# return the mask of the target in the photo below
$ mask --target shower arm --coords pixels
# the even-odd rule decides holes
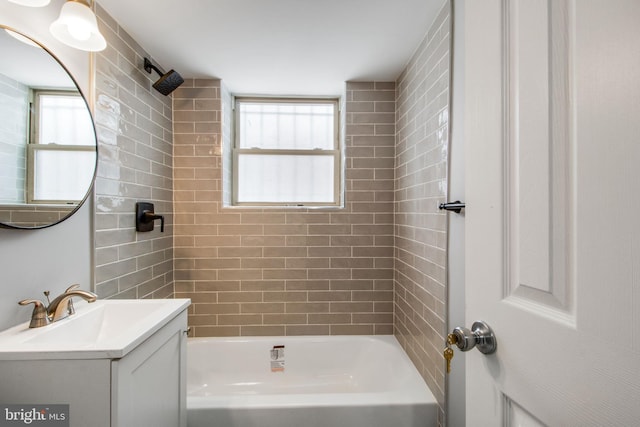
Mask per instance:
[[[164,74],[159,68],[152,64],[150,60],[149,59],[145,57],[144,60],[144,68],[147,72],[151,74],[152,70],[157,71],[155,72],[159,74],[157,75],[163,76]]]

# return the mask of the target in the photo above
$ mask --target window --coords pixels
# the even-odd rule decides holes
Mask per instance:
[[[338,101],[334,99],[301,99],[235,98],[235,139],[233,151],[233,193],[235,205],[274,206],[339,206],[341,159],[338,132]]]
[[[95,136],[91,118],[84,100],[78,92],[33,90],[34,103],[31,120],[31,138],[27,153],[28,169],[28,203],[76,204],[83,199],[93,178],[96,158]],[[59,123],[73,123],[73,126],[60,126]]]

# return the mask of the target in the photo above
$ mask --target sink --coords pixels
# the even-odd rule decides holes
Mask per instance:
[[[107,301],[97,302],[92,306],[87,305],[87,309],[79,310],[77,314],[39,329],[37,333],[23,341],[31,345],[60,345],[93,346],[112,341],[121,337],[136,326],[136,322],[143,322],[166,305],[163,301],[145,301],[141,303],[135,300],[125,301]]]
[[[57,359],[76,359],[121,358],[184,310],[191,301],[187,299],[147,299],[143,300],[99,300],[91,304],[75,302],[76,314],[69,317],[40,328],[28,328],[29,322],[15,326],[0,333],[0,360]]]

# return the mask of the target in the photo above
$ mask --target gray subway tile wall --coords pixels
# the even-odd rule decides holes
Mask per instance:
[[[0,222],[22,227],[35,227],[57,222],[67,217],[71,211],[76,207],[74,206],[67,207],[18,205],[20,206],[6,205],[8,206],[0,206]]]
[[[26,200],[25,194],[26,180],[27,146],[29,99],[29,88],[25,85],[4,75],[0,74],[0,115],[3,119],[0,123],[0,165],[2,172],[3,184],[0,188],[0,201],[4,204],[24,204]],[[5,222],[15,221],[17,218],[10,218],[12,209],[4,209],[0,214],[0,221]],[[24,209],[31,212],[33,209]],[[19,219],[24,218],[21,214]],[[41,220],[37,217],[36,222]]]
[[[142,66],[144,57],[149,55],[97,4],[97,14],[101,31],[107,39],[108,45],[106,50],[95,55],[95,118],[99,149],[99,156],[95,190],[95,288],[100,298],[163,298],[173,296],[173,187],[172,166],[173,156],[172,101],[151,88],[155,76],[147,75]],[[156,213],[164,215],[167,226],[163,234],[157,226],[153,232],[137,233],[135,229],[135,205],[137,201],[154,202]]]
[[[229,208],[230,194],[222,183],[232,175],[228,165],[231,141],[231,93],[218,79],[189,79],[168,98],[151,89],[152,78],[141,67],[144,50],[98,5],[99,24],[109,43],[107,50],[96,55],[96,117],[100,150],[96,197],[96,288],[101,297],[191,297],[189,320],[195,336],[370,334],[392,334],[398,338],[440,403],[440,425],[444,418],[444,376],[441,349],[445,333],[447,216],[436,209],[447,193],[450,9],[448,1],[397,82],[348,82],[342,102],[341,131],[345,145],[345,209],[302,210]],[[135,234],[133,208],[138,198],[155,202],[157,211],[167,216],[166,232]]]
[[[446,269],[447,247],[447,214],[438,210],[438,206],[447,196],[449,128],[450,30],[451,11],[448,1],[438,15],[418,49],[397,82],[396,92],[397,122],[395,201],[395,316],[394,323],[396,336],[437,398],[439,405],[439,423],[443,425],[444,413],[445,378],[442,350],[446,333],[446,318],[447,278]]]
[[[223,160],[223,153],[229,153],[230,138],[223,142],[222,127],[230,128],[230,95],[219,80],[195,80],[191,79],[174,93],[175,145],[174,170],[175,204],[175,254],[176,296],[192,298],[190,321],[196,336],[347,334],[390,334],[393,330],[393,187],[395,116],[390,110],[395,98],[395,83],[348,83],[346,88],[345,141],[346,145],[345,172],[346,203],[344,209],[241,209],[225,207],[222,175],[230,176]]]

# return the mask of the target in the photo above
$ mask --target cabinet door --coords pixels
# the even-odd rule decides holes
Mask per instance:
[[[5,404],[30,405],[35,404],[69,404],[70,427],[107,427],[111,425],[109,408],[111,372],[110,359],[69,359],[67,360],[0,360],[0,403]],[[18,422],[5,421],[3,412],[0,425],[18,425]],[[38,425],[37,421],[30,425]]]
[[[187,323],[185,311],[130,353],[123,358],[112,362],[112,379],[113,383],[112,394],[112,427],[146,426],[167,427],[186,427],[186,337],[184,333]]]

